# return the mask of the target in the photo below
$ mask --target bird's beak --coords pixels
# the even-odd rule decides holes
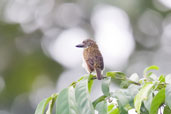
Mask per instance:
[[[79,44],[77,45],[76,46],[76,47],[81,48],[85,48],[85,45],[83,44]]]

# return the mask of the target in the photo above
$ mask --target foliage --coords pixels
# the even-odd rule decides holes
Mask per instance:
[[[158,70],[158,67],[153,65],[149,67],[144,70],[144,78],[137,80],[140,78],[135,73],[128,78],[124,73],[120,72],[107,72],[102,82],[101,90],[102,88],[103,95],[98,98],[94,101],[91,101],[90,96],[91,89],[95,76],[90,74],[89,76],[84,76],[80,78],[77,82],[73,82],[69,87],[62,90],[59,94],[55,94],[50,97],[45,99],[40,102],[36,109],[35,114],[44,114],[47,105],[49,102],[49,106],[45,114],[52,114],[52,110],[55,100],[56,102],[56,114],[95,114],[95,110],[100,114],[128,114],[129,109],[134,109],[139,114],[158,114],[158,110],[164,107],[163,114],[167,114],[171,112],[171,83],[170,79],[171,79],[170,75],[166,76],[162,75],[158,77],[150,70]],[[122,88],[114,91],[110,91],[110,83],[112,83],[111,79],[122,81],[120,84]]]

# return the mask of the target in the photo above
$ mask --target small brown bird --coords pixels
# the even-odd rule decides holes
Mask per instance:
[[[84,48],[83,55],[83,59],[85,64],[86,62],[86,70],[90,73],[91,73],[95,71],[96,73],[98,81],[99,79],[100,81],[103,77],[101,73],[104,68],[103,58],[95,41],[91,40],[92,39],[88,39],[86,40],[85,40],[81,43],[83,44],[76,45],[76,47],[83,48]]]

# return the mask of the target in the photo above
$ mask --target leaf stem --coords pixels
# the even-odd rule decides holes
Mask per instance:
[[[48,111],[47,109],[46,114],[52,114],[52,109],[53,107],[52,103],[53,105],[52,101],[53,101],[52,99],[49,103],[48,107]]]
[[[49,102],[48,109],[46,112],[46,114],[52,114],[52,110],[55,103],[56,99],[58,95],[59,94],[54,94],[50,97],[52,97],[51,101]]]
[[[127,79],[125,80],[128,80],[129,83],[137,85],[142,85],[140,83]]]
[[[93,104],[92,102],[94,109],[98,103],[104,100],[107,96],[104,95],[98,98],[94,101],[93,100]]]

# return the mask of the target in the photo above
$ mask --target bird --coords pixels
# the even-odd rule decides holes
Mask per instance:
[[[90,39],[88,39],[84,40],[81,44],[79,44],[75,46],[79,48],[84,48],[83,53],[83,67],[86,67],[84,68],[88,71],[87,72],[91,74],[91,73],[96,72],[97,79],[99,80],[103,79],[103,77],[102,72],[104,68],[104,64],[102,55],[98,47],[98,46],[94,40]]]

